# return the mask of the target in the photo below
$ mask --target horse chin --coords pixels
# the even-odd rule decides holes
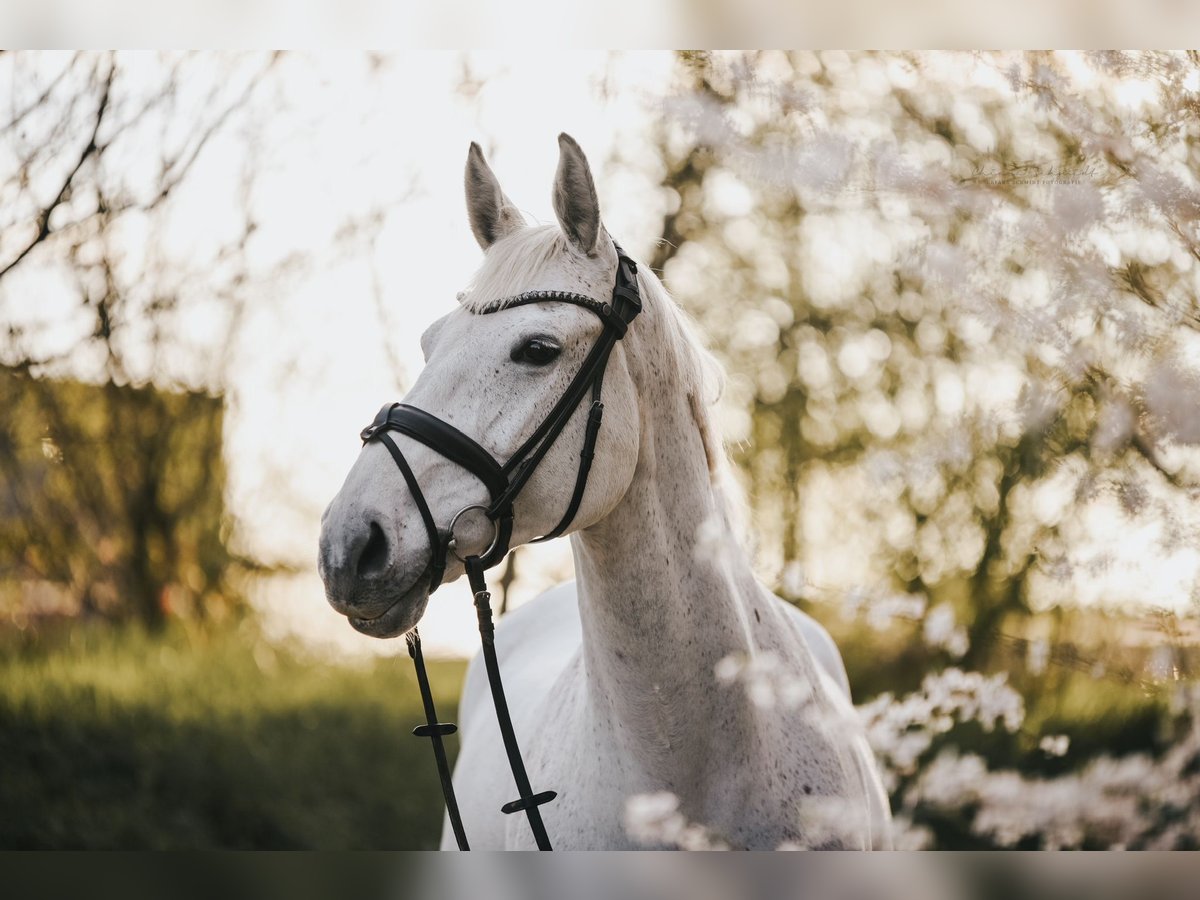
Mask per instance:
[[[427,572],[423,572],[419,578],[387,609],[378,616],[370,618],[348,617],[349,624],[357,631],[368,636],[383,639],[396,637],[409,631],[417,625],[423,615],[429,599]]]

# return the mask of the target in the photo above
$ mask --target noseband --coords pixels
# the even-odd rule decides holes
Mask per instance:
[[[614,240],[618,261],[611,302],[601,302],[577,292],[531,291],[493,301],[475,312],[483,316],[534,303],[566,302],[591,311],[602,321],[603,329],[571,382],[549,413],[509,459],[502,464],[471,437],[431,413],[403,403],[385,404],[360,436],[365,444],[377,439],[386,447],[404,478],[424,524],[430,545],[429,594],[441,586],[450,553],[464,563],[474,596],[484,659],[502,737],[520,797],[500,808],[505,814],[525,810],[539,849],[552,849],[537,807],[555,798],[555,791],[533,794],[511,724],[496,657],[490,599],[483,573],[508,555],[513,528],[514,502],[590,390],[591,401],[573,494],[557,526],[535,541],[544,541],[560,536],[574,521],[586,488],[603,413],[601,397],[604,374],[612,350],[642,309],[635,263]],[[489,491],[490,504],[471,504],[459,510],[444,529],[439,529],[412,469],[392,437],[393,430],[418,441],[473,474]],[[405,636],[416,667],[427,723],[413,731],[419,736],[431,738],[450,821],[460,850],[469,850],[457,805],[441,737],[457,730],[452,723],[438,723],[422,657],[419,634],[415,628]],[[493,524],[493,539],[480,554],[460,555],[454,528],[463,515],[475,510],[484,513]]]

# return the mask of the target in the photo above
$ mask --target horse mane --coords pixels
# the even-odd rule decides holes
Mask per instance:
[[[744,537],[744,496],[734,477],[723,438],[712,414],[725,386],[724,368],[705,347],[697,325],[676,303],[658,277],[645,266],[639,266],[638,277],[645,318],[655,323],[658,338],[682,390],[686,392],[705,451],[711,485],[726,509],[727,522],[735,534]],[[553,263],[559,254],[567,251],[567,239],[555,224],[522,228],[494,243],[458,301],[469,312],[476,312],[498,299],[521,293],[534,284],[542,287],[554,269]]]
[[[746,527],[747,507],[745,495],[735,477],[724,439],[714,414],[726,386],[726,374],[723,366],[706,347],[698,325],[676,302],[658,277],[647,266],[639,266],[638,277],[644,308],[651,311],[655,319],[663,323],[662,341],[690,403],[692,415],[699,431],[707,461],[710,482],[723,510],[729,530],[745,544],[749,544],[750,535]]]

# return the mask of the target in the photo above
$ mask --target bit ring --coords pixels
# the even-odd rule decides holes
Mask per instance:
[[[448,551],[461,562],[465,563],[466,559],[457,551],[457,539],[454,533],[455,526],[459,519],[466,513],[473,510],[481,510],[486,514],[490,512],[489,507],[481,504],[471,504],[460,509],[451,519],[448,530],[449,534]],[[491,542],[483,552],[477,555],[481,558],[487,558],[496,548],[500,539],[500,526],[498,521],[489,518],[493,527],[493,534]]]

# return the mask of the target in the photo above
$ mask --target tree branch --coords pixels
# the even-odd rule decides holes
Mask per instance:
[[[66,177],[56,195],[38,216],[38,231],[32,240],[8,263],[0,269],[0,280],[18,265],[40,244],[49,238],[53,232],[50,223],[51,215],[66,199],[70,192],[74,180],[84,165],[92,156],[102,151],[102,147],[98,142],[98,135],[107,111],[116,68],[110,64],[97,111],[95,121],[89,141],[83,149],[78,160]]]

